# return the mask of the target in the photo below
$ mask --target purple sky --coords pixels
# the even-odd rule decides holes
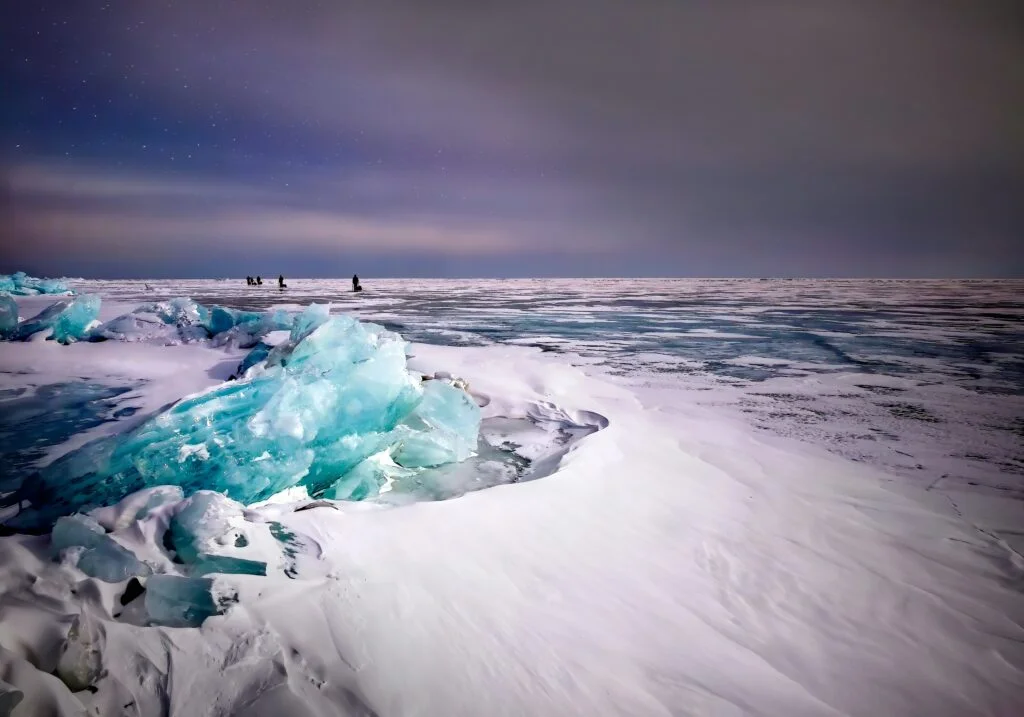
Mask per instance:
[[[0,116],[0,271],[116,277],[288,275],[367,276],[1024,276],[1024,6],[1020,2],[925,0],[723,0],[486,2],[405,0],[292,2],[42,0],[5,9],[2,24],[5,98]]]

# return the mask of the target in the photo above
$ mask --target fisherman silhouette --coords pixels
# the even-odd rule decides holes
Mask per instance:
[[[354,274],[352,278],[353,292],[359,292],[363,290],[360,284],[358,276]]]
[[[279,285],[279,289],[284,290],[282,289],[287,288],[287,284],[285,283],[283,275],[279,275],[278,283]]]
[[[256,285],[262,285],[263,283],[261,277],[262,276],[257,276],[255,282]]]
[[[247,276],[246,279],[247,285],[251,285],[250,286],[254,284],[254,280],[251,276]]]

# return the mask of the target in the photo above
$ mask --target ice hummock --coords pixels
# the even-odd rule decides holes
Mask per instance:
[[[94,441],[56,460],[25,481],[16,499],[32,505],[7,523],[11,527],[36,530],[49,527],[57,518],[93,507],[113,504],[134,491],[160,485],[179,485],[186,494],[213,489],[245,504],[265,499],[285,489],[300,485],[316,497],[371,456],[386,453],[405,468],[416,469],[462,460],[471,455],[479,434],[480,412],[473,400],[461,389],[439,378],[427,382],[406,367],[406,344],[397,334],[346,316],[330,317],[326,306],[310,306],[293,321],[289,340],[270,351],[266,359],[252,366],[243,377],[186,398],[127,433]],[[199,304],[172,303],[150,307],[150,313],[168,316],[176,330],[209,320]],[[250,323],[266,327],[279,325],[279,319],[232,314],[233,328]],[[364,497],[378,494],[368,485]]]
[[[0,293],[6,293],[23,296],[28,296],[42,294],[66,294],[73,293],[63,281],[56,279],[32,277],[23,272],[17,272],[10,275],[0,274]]]
[[[326,307],[309,314],[297,328],[298,318],[282,310],[264,312],[242,311],[219,306],[205,307],[186,296],[142,305],[130,312],[101,323],[97,320],[101,299],[97,296],[83,296],[57,301],[32,318],[18,324],[18,305],[10,296],[0,294],[0,339],[28,340],[35,334],[52,329],[51,337],[64,344],[80,340],[99,341],[114,340],[127,342],[172,345],[209,340],[214,347],[229,346],[240,348],[255,348],[267,334],[276,331],[314,328],[327,318]]]
[[[98,317],[101,301],[98,295],[84,295],[59,301],[51,305],[32,318],[20,323],[13,333],[13,337],[20,340],[25,340],[42,331],[53,330],[50,337],[65,345],[88,337],[93,324]]]
[[[173,299],[146,304],[97,326],[90,334],[91,340],[113,340],[162,344],[191,343],[210,339],[214,346],[235,346],[241,348],[249,348],[257,345],[262,337],[273,331],[291,330],[294,317],[283,310],[264,312],[240,311],[220,306],[206,307],[185,296]]]
[[[209,309],[184,296],[164,301],[146,304],[102,324],[91,331],[92,340],[116,340],[130,342],[148,342],[166,344],[189,343],[209,338],[209,332],[206,326],[209,322]]]

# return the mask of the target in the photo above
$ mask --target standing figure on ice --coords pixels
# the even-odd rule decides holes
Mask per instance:
[[[360,284],[358,276],[354,274],[352,278],[353,291],[356,292],[362,291],[362,288]]]
[[[287,288],[283,275],[279,275],[278,281],[279,287],[279,289],[282,289]]]
[[[262,285],[263,282],[262,281],[261,276],[257,276],[255,282],[256,285]]]

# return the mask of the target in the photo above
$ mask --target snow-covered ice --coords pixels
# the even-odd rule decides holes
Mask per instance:
[[[203,306],[228,306],[232,332],[244,313],[338,298],[331,315],[355,313],[414,340],[409,375],[434,377],[419,388],[475,398],[470,404],[426,401],[408,428],[440,436],[416,461],[394,450],[363,461],[352,482],[312,497],[301,484],[258,503],[159,486],[62,521],[57,535],[0,537],[0,704],[17,702],[14,714],[322,715],[664,715],[675,714],[1016,715],[1024,701],[1024,620],[1021,481],[1011,467],[1020,443],[1004,437],[1021,414],[1021,307],[1013,286],[883,282],[413,282],[394,289],[365,280],[365,295],[353,300],[326,282],[291,281],[287,295],[217,281],[189,284],[72,282],[78,292],[103,296],[102,323],[184,293]],[[176,320],[171,341],[0,344],[0,404],[34,417],[42,444],[23,445],[32,432],[0,420],[5,457],[19,472],[57,461],[92,438],[131,434],[185,395],[216,393],[248,354],[248,337],[216,347],[209,338],[181,342]],[[145,566],[112,583],[88,574],[81,559],[98,546]],[[903,468],[886,454],[823,437],[862,434],[877,426],[922,468]],[[293,355],[301,340],[268,332],[255,373]],[[462,410],[478,412],[479,439],[460,433]],[[965,461],[949,454],[970,443],[987,458]],[[19,300],[23,317],[46,308],[31,297]],[[437,450],[462,462],[426,468]]]

